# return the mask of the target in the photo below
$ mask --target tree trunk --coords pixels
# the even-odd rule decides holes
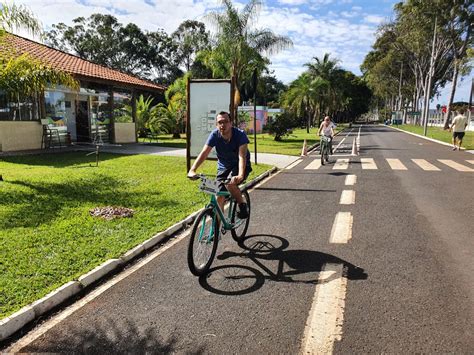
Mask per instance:
[[[453,76],[451,90],[449,99],[444,120],[444,128],[445,130],[449,129],[449,118],[451,111],[451,107],[453,102],[456,89],[457,82],[459,70],[457,62],[457,60],[455,59],[453,71]]]

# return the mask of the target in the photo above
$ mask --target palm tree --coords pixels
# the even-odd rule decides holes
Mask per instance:
[[[25,7],[21,5],[20,6],[13,4],[9,5],[4,2],[0,3],[0,36],[2,36],[8,31],[21,28],[27,30],[32,33],[41,33],[41,26],[39,22],[31,12]]]
[[[332,60],[329,58],[330,54],[326,53],[321,60],[320,58],[314,57],[314,62],[304,64],[308,67],[308,71],[314,80],[323,80],[326,84],[326,91],[323,96],[324,100],[320,102],[321,109],[321,113],[329,114],[336,111],[339,107],[339,104],[342,99],[341,96],[341,91],[337,84],[338,84],[338,73],[339,69],[337,65],[339,61],[336,59]],[[320,116],[318,116],[318,126],[319,124],[319,120]]]
[[[258,14],[263,2],[260,0],[250,0],[248,4],[239,12],[234,6],[231,0],[221,0],[224,7],[224,12],[211,12],[207,17],[210,22],[216,26],[217,34],[216,41],[217,45],[213,51],[212,57],[218,59],[214,62],[218,62],[222,71],[222,61],[225,60],[226,75],[229,75],[235,79],[234,113],[234,117],[236,117],[237,108],[240,103],[240,94],[239,89],[244,70],[253,59],[256,63],[262,53],[272,54],[284,49],[292,46],[292,42],[288,37],[275,35],[272,31],[267,29],[260,30],[251,28],[256,22]]]
[[[310,126],[315,123],[315,118],[319,118],[322,112],[322,105],[321,103],[325,101],[325,95],[330,84],[325,80],[319,77],[315,78],[308,72],[303,72],[295,81],[291,83],[288,91],[284,94],[283,101],[283,106],[294,112],[299,117],[306,117],[306,125],[307,133],[309,133]],[[319,119],[317,124],[319,127]]]

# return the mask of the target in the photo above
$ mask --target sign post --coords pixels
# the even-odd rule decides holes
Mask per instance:
[[[232,101],[233,93],[231,80],[223,79],[210,80],[202,79],[188,79],[187,84],[187,109],[186,132],[186,154],[187,172],[191,167],[191,159],[198,156],[210,133],[216,128],[215,120],[218,113],[222,111],[233,112],[233,106]],[[211,151],[210,157],[216,158],[215,152]]]

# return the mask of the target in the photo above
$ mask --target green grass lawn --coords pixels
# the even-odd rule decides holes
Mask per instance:
[[[452,132],[444,130],[440,127],[427,127],[427,137],[431,138],[448,143],[452,143]],[[462,147],[463,147],[469,150],[474,150],[474,131],[467,131],[463,139]],[[421,126],[409,125],[394,125],[394,127],[407,131],[421,135],[423,135],[425,129]]]
[[[300,156],[304,140],[306,138],[308,147],[319,141],[319,139],[316,135],[318,128],[311,128],[309,133],[306,133],[306,129],[301,129],[299,128],[294,130],[289,136],[284,136],[282,141],[275,141],[273,136],[266,134],[257,134],[257,153],[267,153]],[[151,142],[160,146],[182,148],[186,148],[186,137],[183,133],[180,139],[174,139],[169,135],[160,135],[157,140]],[[254,134],[248,134],[249,140],[250,140],[249,149],[253,154],[254,151]],[[149,139],[140,138],[139,141],[141,142],[150,143]],[[343,129],[345,125],[338,125],[336,132]]]
[[[110,258],[117,258],[128,250],[204,206],[209,197],[197,189],[198,182],[186,179],[186,163],[184,158],[145,155],[125,156],[102,153],[99,167],[91,167],[95,162],[93,157],[86,157],[83,152],[0,158],[0,171],[5,181],[0,182],[0,319],[16,311],[69,281],[77,278]],[[89,215],[89,209],[109,205],[132,208],[135,212],[133,218],[124,218],[108,221]],[[215,175],[215,162],[209,161],[204,164],[201,171]],[[249,180],[267,170],[268,166],[261,164],[254,167]]]

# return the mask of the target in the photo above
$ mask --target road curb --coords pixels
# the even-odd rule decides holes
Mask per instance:
[[[398,128],[389,125],[385,125],[385,126],[393,129],[402,132],[413,135],[414,136],[437,143],[451,147],[452,147],[452,144],[441,141],[431,138],[427,137],[411,132]],[[461,150],[466,150],[463,148],[461,148]]]
[[[192,224],[195,218],[200,211],[196,211],[191,214],[181,221],[160,232],[128,251],[117,259],[110,259],[95,268],[77,279],[66,283],[42,298],[26,306],[9,316],[0,320],[0,342],[5,340],[28,324],[54,308],[75,296],[84,289],[98,281],[105,278],[113,272],[131,262],[136,258],[155,246],[171,237],[171,236]],[[278,168],[274,167],[242,186],[243,190],[247,190],[275,172]]]

